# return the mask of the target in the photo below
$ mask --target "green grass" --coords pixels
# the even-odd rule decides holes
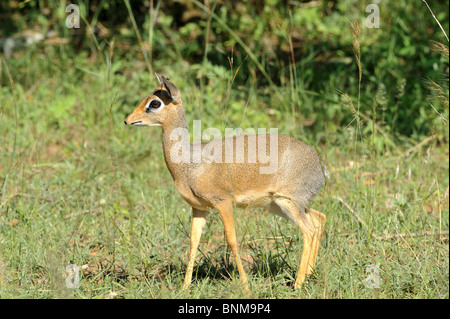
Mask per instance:
[[[16,86],[5,85],[2,89],[3,106],[1,120],[2,140],[0,164],[1,197],[0,218],[0,298],[104,298],[111,296],[129,298],[247,298],[240,285],[236,268],[227,248],[220,219],[216,212],[211,212],[201,243],[192,288],[187,291],[181,290],[189,246],[190,208],[177,193],[163,160],[159,128],[137,128],[123,126],[123,119],[156,84],[144,81],[145,74],[108,72],[127,68],[129,62],[123,61],[108,68],[87,64],[80,58],[76,62],[60,61],[54,65],[34,62],[31,55],[14,63],[2,63],[6,83],[6,65]],[[413,142],[400,144],[380,154],[367,137],[354,142],[356,124],[324,132],[318,144],[312,136],[301,136],[281,110],[276,125],[281,131],[316,145],[334,176],[311,206],[326,213],[328,219],[315,273],[299,292],[292,289],[302,246],[301,236],[294,224],[257,209],[236,210],[235,214],[242,257],[250,279],[251,296],[257,298],[449,298],[448,235],[415,236],[427,232],[441,232],[449,228],[448,201],[448,147],[434,137],[416,148]],[[180,87],[188,112],[188,122],[199,117],[197,89],[193,84],[170,69],[165,71]],[[81,286],[77,289],[67,289],[65,268],[69,263],[82,267]],[[380,268],[381,284],[379,290],[365,287],[366,267],[374,263]],[[257,96],[252,103],[248,103],[242,127],[250,127],[252,117],[260,111]],[[207,103],[210,110],[202,114],[203,123],[218,123],[219,105]],[[227,87],[218,85],[205,89],[218,92],[215,96],[223,103]],[[230,127],[240,126],[229,109],[225,115]],[[240,103],[239,92],[232,89],[228,104]],[[276,126],[268,115],[260,117],[267,126]],[[350,206],[365,224],[361,224],[339,198]],[[373,239],[399,233],[410,235],[389,239]],[[28,70],[25,74],[13,72],[20,68]],[[363,121],[363,130],[371,125]]]
[[[150,20],[144,22],[144,31],[131,49],[126,44],[140,26],[137,19],[123,36],[112,41],[93,38],[91,50],[81,50],[78,55],[69,45],[53,46],[42,44],[16,52],[10,60],[0,60],[0,298],[414,298],[449,298],[449,174],[448,87],[437,95],[431,90],[424,90],[426,73],[434,82],[449,84],[437,76],[448,69],[448,59],[430,59],[422,45],[410,45],[409,15],[402,16],[399,24],[386,20],[385,31],[392,35],[390,43],[379,39],[380,33],[364,29],[359,39],[361,47],[362,81],[358,80],[358,69],[350,53],[352,37],[346,16],[331,15],[322,21],[320,8],[294,11],[288,20],[281,11],[265,12],[256,19],[255,38],[266,32],[265,18],[273,13],[273,21],[283,24],[274,31],[293,30],[277,36],[295,40],[295,24],[304,25],[308,28],[304,44],[313,43],[318,37],[325,42],[301,52],[302,60],[279,60],[269,52],[247,58],[246,51],[265,52],[263,43],[258,41],[253,49],[243,37],[250,21],[247,10],[241,20],[224,20],[225,6],[210,15],[208,25],[187,23],[177,32],[166,32],[172,25],[172,17],[161,12],[154,30]],[[315,272],[299,291],[292,288],[300,261],[303,238],[294,224],[260,209],[234,209],[242,258],[249,279],[250,295],[243,292],[230,250],[227,246],[218,212],[211,211],[201,242],[190,290],[181,290],[188,256],[191,213],[189,205],[178,195],[164,161],[159,128],[125,127],[122,121],[156,85],[156,78],[149,74],[150,69],[169,77],[181,92],[191,130],[193,120],[202,119],[202,127],[237,128],[277,127],[280,133],[293,136],[317,148],[333,176],[313,202],[312,207],[326,214],[327,220]],[[223,37],[228,29],[234,31],[227,45],[206,43],[200,63],[189,62],[182,57],[198,50],[190,35]],[[82,275],[79,289],[66,288],[66,267],[71,264],[79,265]],[[380,288],[368,288],[365,283],[367,267],[374,264],[380,269]],[[324,63],[322,49],[337,53],[335,57],[353,60],[352,64],[336,62]],[[144,56],[146,34],[154,38],[153,55]],[[429,64],[416,69],[404,60],[411,56]],[[133,12],[127,0],[123,13],[132,18]],[[340,4],[342,12],[349,12],[358,6]],[[266,69],[273,83],[266,83],[260,69]],[[237,46],[235,57],[228,48],[246,43],[245,50]],[[403,43],[402,53],[396,56],[397,40]],[[406,79],[408,72],[419,73],[418,77]],[[343,33],[339,26],[343,20],[348,29]],[[411,105],[418,113],[409,112],[405,105]],[[416,56],[408,50],[424,49]],[[428,38],[419,29],[422,43]],[[431,102],[441,114],[427,106]]]

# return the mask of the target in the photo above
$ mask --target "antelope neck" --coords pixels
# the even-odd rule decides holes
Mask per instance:
[[[168,124],[162,126],[162,142],[164,155],[166,164],[174,180],[182,179],[189,171],[192,165],[188,162],[180,161],[174,161],[171,157],[171,151],[180,149],[182,145],[190,154],[193,148],[190,143],[190,139],[186,121],[184,108],[181,104],[180,108],[183,108],[177,113],[175,118],[171,118]]]

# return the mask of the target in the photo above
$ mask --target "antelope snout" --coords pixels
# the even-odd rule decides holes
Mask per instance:
[[[124,124],[127,125],[140,126],[144,126],[142,121],[141,120],[137,120],[135,116],[132,115],[134,114],[130,114],[124,121]]]

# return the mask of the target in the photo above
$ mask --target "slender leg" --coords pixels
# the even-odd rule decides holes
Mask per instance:
[[[302,233],[304,243],[303,252],[302,250],[300,265],[297,272],[296,280],[294,284],[294,288],[300,288],[305,279],[306,275],[310,272],[312,268],[310,264],[310,256],[313,255],[314,257],[314,245],[316,245],[317,234],[316,233],[316,228],[312,218],[309,216],[310,214],[300,210],[298,206],[292,201],[286,198],[282,198],[275,201],[276,204],[284,211],[286,215],[291,217],[295,222],[299,228]]]
[[[309,268],[307,274],[308,275],[312,274],[317,260],[318,253],[320,246],[320,241],[323,233],[324,227],[326,220],[326,216],[320,212],[310,208],[308,210],[308,214],[312,213],[314,215],[310,215],[310,219],[313,226],[315,230],[312,246],[313,247],[309,258]]]
[[[298,225],[303,235],[304,246],[303,248],[300,265],[297,273],[296,280],[294,284],[294,288],[296,289],[300,288],[305,279],[307,273],[310,267],[309,262],[309,257],[312,251],[313,237],[314,235],[310,228],[304,223],[304,221],[299,218]]]
[[[189,255],[189,259],[185,276],[184,284],[183,285],[183,289],[187,289],[191,283],[194,264],[195,262],[195,258],[202,232],[202,230],[206,222],[206,218],[207,212],[198,210],[193,207],[193,216],[191,228],[191,238]]]
[[[219,211],[224,227],[227,242],[230,247],[235,258],[235,261],[237,265],[241,281],[244,286],[245,291],[248,292],[249,290],[247,278],[239,255],[238,245],[237,240],[234,222],[232,200],[226,200],[219,203],[216,207]]]

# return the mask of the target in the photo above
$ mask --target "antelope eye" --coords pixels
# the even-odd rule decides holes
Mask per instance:
[[[145,108],[146,113],[150,113],[153,109],[154,110],[161,108],[164,105],[163,102],[156,98],[148,102]]]
[[[150,103],[150,107],[155,108],[155,109],[160,107],[161,106],[161,102],[157,100],[152,100]]]

